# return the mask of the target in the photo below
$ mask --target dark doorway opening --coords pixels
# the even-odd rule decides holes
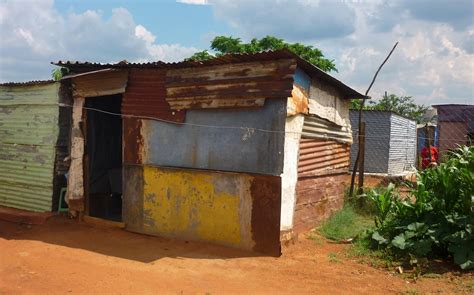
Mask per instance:
[[[122,130],[121,105],[122,95],[112,95],[108,96],[92,97],[86,98],[86,123],[87,127],[85,172],[87,173],[85,178],[86,182],[86,209],[89,216],[118,221],[122,221]]]

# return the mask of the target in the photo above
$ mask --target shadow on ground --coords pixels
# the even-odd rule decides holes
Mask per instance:
[[[163,258],[180,258],[211,259],[220,259],[262,256],[252,252],[204,243],[165,238],[132,233],[124,230],[95,227],[59,216],[55,216],[49,219],[45,224],[33,226],[0,221],[0,237],[9,240],[31,240],[73,248],[81,249],[105,255],[147,263]]]

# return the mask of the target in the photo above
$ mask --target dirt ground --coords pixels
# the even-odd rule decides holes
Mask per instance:
[[[445,273],[436,278],[422,278],[415,283],[387,270],[380,270],[358,262],[346,255],[349,245],[333,244],[323,240],[315,241],[301,237],[297,243],[285,249],[284,254],[280,258],[258,256],[252,253],[200,243],[173,240],[130,233],[122,230],[97,228],[56,216],[41,226],[24,226],[0,221],[0,294],[234,294],[385,294],[389,293],[402,294],[467,294],[472,287],[474,276],[470,274]]]

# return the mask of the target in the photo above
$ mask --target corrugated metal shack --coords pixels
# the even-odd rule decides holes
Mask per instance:
[[[68,199],[71,210],[103,218],[115,219],[118,212],[128,230],[141,233],[207,241],[276,255],[280,255],[280,235],[308,226],[342,204],[343,188],[337,177],[346,176],[349,162],[349,146],[352,140],[349,118],[349,99],[364,96],[290,52],[283,50],[249,55],[227,55],[204,62],[197,62],[132,64],[128,63],[108,64],[61,62],[55,64],[71,69],[71,74],[64,80],[72,82],[74,104],[72,117],[71,166],[68,187]],[[120,206],[108,205],[109,209],[99,209],[104,204],[113,204],[114,195],[121,196]]]
[[[441,155],[445,154],[448,151],[455,148],[459,145],[467,145],[471,144],[474,137],[474,105],[452,104],[447,104],[445,105],[434,105],[433,107],[437,109],[438,117],[439,145],[439,151]]]
[[[366,123],[365,162],[365,172],[370,173],[374,173],[387,174],[391,176],[397,176],[402,175],[408,171],[412,171],[416,163],[417,129],[416,121],[399,115],[393,112],[388,111],[366,110],[362,114]],[[350,120],[355,141],[350,150],[351,158],[351,168],[352,170],[358,151],[358,142],[357,138],[359,122],[359,110],[350,110]]]
[[[46,212],[56,209],[60,187],[65,187],[65,179],[63,175],[68,169],[68,165],[64,160],[68,153],[70,112],[66,109],[60,109],[59,103],[67,103],[68,96],[59,83],[48,81],[33,81],[24,83],[8,83],[0,84],[0,205],[29,211]]]

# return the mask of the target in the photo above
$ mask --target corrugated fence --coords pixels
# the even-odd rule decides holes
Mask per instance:
[[[55,157],[55,147],[58,136],[58,116],[59,112],[58,103],[58,96],[59,82],[35,85],[0,86],[0,205],[34,211],[52,211],[53,178]]]

